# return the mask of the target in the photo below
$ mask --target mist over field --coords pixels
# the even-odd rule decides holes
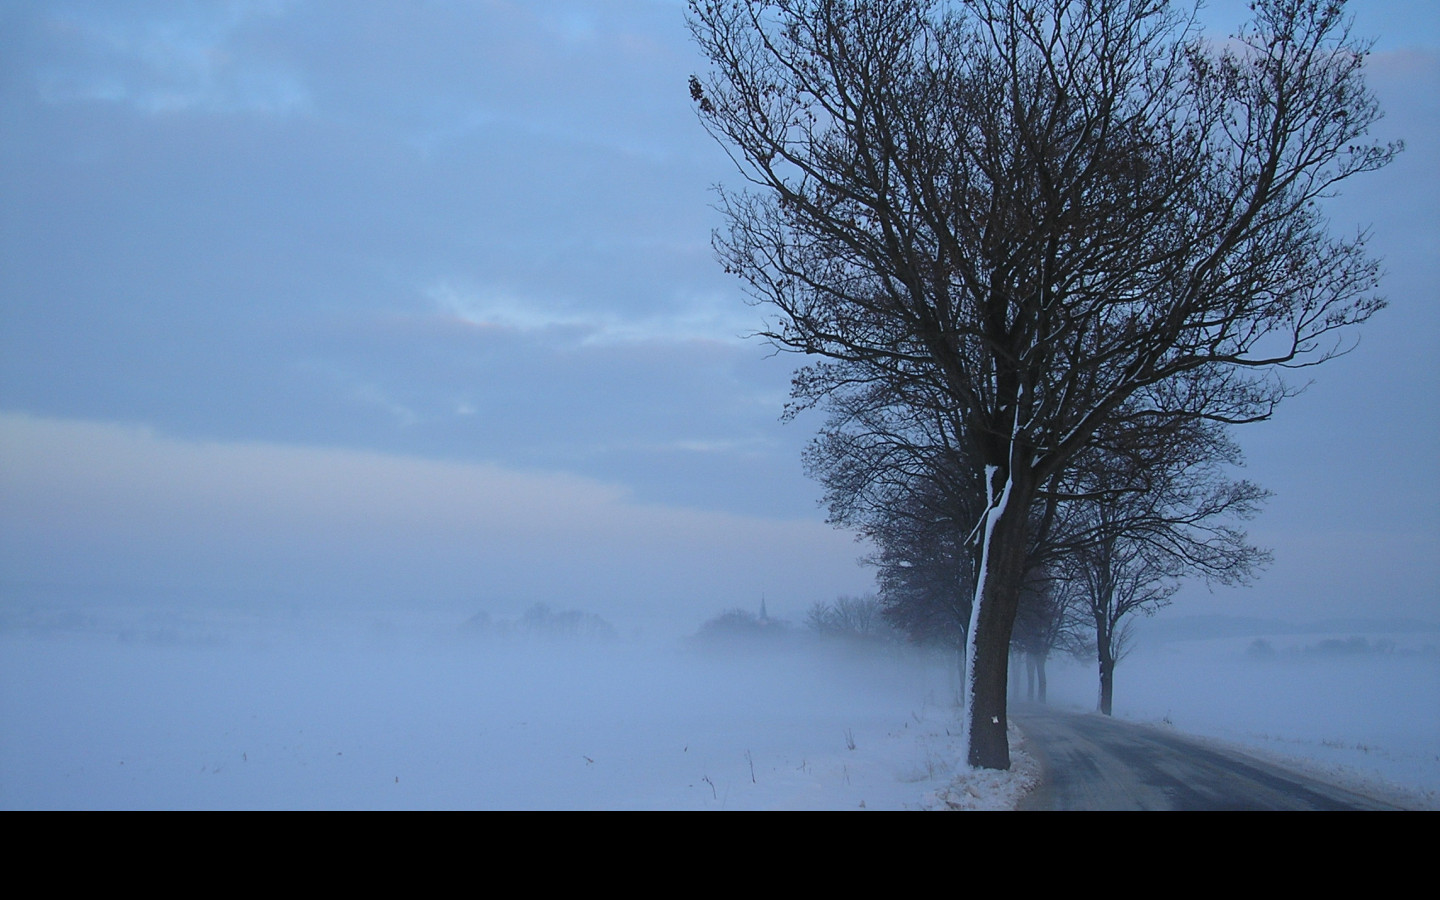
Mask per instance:
[[[645,641],[600,633],[523,634],[521,618],[396,614],[346,615],[77,610],[61,615],[9,611],[0,636],[0,806],[9,809],[858,809],[1004,808],[1017,798],[1006,785],[952,786],[962,777],[954,657],[903,647],[821,640],[797,626],[758,639]],[[1337,638],[1314,635],[1172,640],[1142,645],[1118,668],[1116,715],[1306,760],[1325,776],[1408,790],[1411,806],[1440,803],[1440,731],[1433,712],[1440,689],[1440,634]],[[1094,666],[1058,658],[1050,666],[1050,705],[1084,711],[1094,709]]]
[[[362,622],[304,617],[288,621],[160,615],[117,626],[103,618],[42,629],[12,628],[0,637],[0,717],[0,806],[7,808],[380,808],[578,809],[919,808],[954,772],[951,670],[945,660],[894,651],[868,657],[808,645],[727,647],[569,637],[484,634],[452,622],[379,617]]]

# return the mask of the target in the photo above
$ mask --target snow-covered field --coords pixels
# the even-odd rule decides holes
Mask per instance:
[[[896,809],[943,805],[933,794],[947,785],[957,765],[950,675],[943,663],[902,654],[859,662],[826,652],[773,654],[698,652],[692,648],[466,638],[454,628],[377,619],[358,627],[205,625],[172,615],[122,631],[84,621],[41,633],[14,629],[0,638],[0,807],[13,809],[414,808],[559,809]]]
[[[452,620],[382,617],[339,619],[77,613],[44,623],[10,621],[0,636],[0,807],[8,809],[440,809],[908,809],[1007,806],[1023,786],[1025,774],[961,778],[952,668],[945,659],[891,652],[862,659],[841,650],[787,643],[785,650],[701,650],[689,644],[593,643],[467,637]],[[1122,662],[1117,684],[1117,714],[1302,756],[1433,792],[1440,791],[1440,665],[1434,653],[1323,662],[1280,650],[1272,660],[1251,659],[1244,643],[1204,642],[1165,646]],[[1087,709],[1092,703],[1086,669],[1053,663],[1052,701]]]

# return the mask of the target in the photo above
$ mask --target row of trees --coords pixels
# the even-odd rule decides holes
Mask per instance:
[[[1239,450],[1214,427],[1188,438],[1188,448],[1142,474],[1130,473],[1113,458],[1077,473],[1077,479],[1037,513],[1054,515],[1030,549],[1011,639],[1011,649],[1025,656],[1032,680],[1038,677],[1043,700],[1046,659],[1057,650],[1091,656],[1098,666],[1098,710],[1108,715],[1112,711],[1115,667],[1128,643],[1135,613],[1151,613],[1167,604],[1185,576],[1198,576],[1211,583],[1244,583],[1269,561],[1269,554],[1249,543],[1239,524],[1252,515],[1267,493],[1249,481],[1226,479],[1225,467],[1239,463]],[[973,494],[953,508],[934,490],[880,496],[855,490],[873,481],[850,481],[866,445],[828,431],[811,446],[809,473],[827,486],[833,522],[857,529],[879,548],[870,561],[878,568],[882,611],[888,623],[917,642],[947,645],[964,652],[975,587],[974,557],[957,525],[983,503]]]
[[[1039,497],[1032,532],[1010,645],[1026,655],[1042,680],[1044,661],[1055,648],[1089,648],[1098,666],[1100,712],[1112,712],[1114,672],[1135,613],[1150,613],[1166,604],[1185,576],[1197,576],[1214,585],[1248,582],[1269,560],[1269,554],[1250,543],[1240,525],[1255,513],[1268,493],[1249,481],[1226,478],[1227,469],[1240,463],[1239,449],[1218,425],[1170,432],[1162,452],[1141,454],[1095,453]],[[810,473],[831,487],[835,521],[858,529],[881,548],[875,557],[888,614],[915,639],[963,640],[970,620],[975,578],[973,559],[951,529],[925,532],[925,522],[937,520],[934,509],[901,505],[900,511],[868,501],[863,507],[845,506],[834,491],[836,474],[851,469],[852,460],[816,453],[810,457]],[[951,539],[944,552],[934,552],[939,538]],[[971,497],[968,510],[979,506],[979,497]]]
[[[905,613],[963,634],[967,649],[967,738],[971,765],[1008,768],[1006,685],[1011,636],[1035,573],[1084,589],[1097,600],[1096,629],[1116,631],[1126,603],[1155,603],[1182,570],[1225,581],[1247,577],[1262,558],[1228,522],[1251,512],[1264,493],[1221,473],[1237,457],[1224,428],[1265,419],[1295,389],[1279,373],[1334,357],[1345,332],[1379,310],[1377,263],[1366,254],[1363,236],[1332,238],[1318,203],[1348,177],[1385,166],[1399,149],[1362,140],[1380,113],[1361,76],[1366,48],[1350,38],[1341,0],[1256,0],[1253,21],[1225,44],[1204,41],[1193,9],[1153,0],[691,0],[690,29],[712,68],[689,84],[703,123],[730,152],[749,188],[719,193],[727,227],[715,237],[721,261],[775,317],[762,334],[778,348],[818,358],[795,375],[792,410],[823,406],[831,415],[810,456],[837,522],[859,526],[877,540],[887,596],[932,596]]]

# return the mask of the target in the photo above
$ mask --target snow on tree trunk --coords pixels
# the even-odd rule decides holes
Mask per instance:
[[[1010,475],[995,500],[993,485],[996,467],[987,467],[987,484],[992,500],[985,517],[967,651],[965,742],[970,766],[1003,770],[1009,768],[1007,697],[1009,646],[1026,565],[1026,526],[1033,492]]]

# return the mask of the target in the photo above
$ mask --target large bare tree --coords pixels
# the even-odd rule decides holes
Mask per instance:
[[[1204,42],[1190,13],[1162,0],[691,0],[690,29],[712,68],[690,86],[704,125],[728,148],[750,187],[720,194],[728,226],[715,240],[721,259],[777,317],[764,334],[778,346],[829,360],[800,372],[796,400],[817,403],[858,383],[883,384],[898,403],[937,404],[982,468],[986,504],[976,524],[977,581],[969,631],[967,737],[972,765],[1007,769],[1006,664],[1036,500],[1109,430],[1197,419],[1239,423],[1261,420],[1291,391],[1278,370],[1321,362],[1340,350],[1344,332],[1379,309],[1377,264],[1365,252],[1363,236],[1332,238],[1319,203],[1348,177],[1386,165],[1399,148],[1365,143],[1364,134],[1381,113],[1362,80],[1366,46],[1351,39],[1339,0],[1257,0],[1253,21],[1228,42]]]

